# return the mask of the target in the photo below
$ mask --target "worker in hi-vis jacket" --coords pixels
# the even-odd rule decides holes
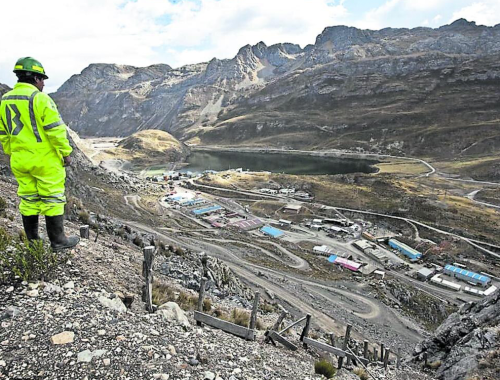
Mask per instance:
[[[61,117],[53,100],[43,92],[44,82],[48,78],[41,63],[29,56],[18,60],[13,70],[19,80],[12,90],[3,95],[0,102],[0,141],[6,154],[10,156],[11,169],[18,183],[18,194],[21,199],[19,207],[26,235],[29,240],[39,240],[38,223],[39,215],[45,215],[47,231],[52,249],[56,251],[75,246],[80,241],[77,236],[67,237],[63,231],[64,207],[66,203],[65,192],[65,166],[70,164],[72,149],[68,141],[66,126]]]

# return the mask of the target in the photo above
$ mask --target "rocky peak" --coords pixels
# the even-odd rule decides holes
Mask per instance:
[[[459,20],[452,24],[438,29],[426,28],[388,28],[380,30],[362,30],[345,26],[328,27],[317,37],[315,45],[309,45],[302,49],[297,45],[285,43],[268,46],[263,42],[243,46],[232,59],[213,59],[209,62],[172,69],[167,65],[155,65],[144,68],[117,65],[95,64],[70,79],[54,96],[65,120],[77,131],[88,136],[128,136],[139,130],[160,129],[173,133],[181,140],[200,138],[204,144],[219,144],[227,136],[245,136],[243,140],[253,141],[256,133],[267,141],[271,133],[286,134],[283,130],[264,123],[263,132],[251,132],[267,118],[259,110],[273,112],[272,118],[287,118],[285,110],[295,112],[298,104],[308,110],[314,109],[319,118],[317,124],[329,127],[327,136],[315,136],[321,144],[347,144],[345,139],[340,139],[332,122],[342,115],[342,125],[361,130],[367,121],[352,115],[349,97],[354,96],[371,108],[388,95],[396,105],[407,101],[422,118],[410,118],[409,124],[427,124],[423,120],[444,118],[444,114],[426,106],[420,109],[414,99],[436,95],[435,101],[450,109],[449,114],[454,115],[455,94],[472,95],[476,91],[484,101],[478,101],[477,108],[491,113],[491,120],[497,120],[495,108],[489,108],[497,98],[498,58],[500,51],[500,27],[485,27]],[[297,123],[293,133],[304,130],[327,132],[322,129],[308,128],[312,120],[301,112],[280,124],[290,126],[292,121]],[[369,122],[373,135],[362,134],[361,140],[378,138],[384,115],[379,115]],[[460,109],[459,123],[474,123],[479,114],[466,111],[471,103],[470,98]],[[396,138],[414,147],[420,144],[410,143],[406,133]],[[376,144],[366,142],[367,149],[379,149]],[[297,147],[306,141],[297,133]],[[459,153],[466,144],[461,140],[456,149]],[[237,121],[235,125],[226,122],[228,116]],[[471,86],[482,86],[476,90],[467,90]],[[424,136],[419,142],[428,147]],[[391,115],[389,123],[397,122]],[[333,115],[333,108],[339,112]]]
[[[460,18],[448,25],[445,25],[439,28],[439,30],[452,31],[463,31],[476,29],[477,27],[476,23],[473,21],[468,21],[464,18]],[[478,27],[483,27],[484,29],[484,26],[480,26]]]
[[[360,45],[372,42],[371,31],[358,29],[354,27],[340,26],[326,27],[323,32],[317,37],[315,45],[318,47],[331,42],[335,50],[343,50],[355,45]]]

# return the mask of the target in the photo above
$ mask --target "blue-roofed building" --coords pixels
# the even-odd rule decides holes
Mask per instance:
[[[182,200],[183,198],[183,196],[179,195],[172,195],[166,198],[168,199],[168,200],[173,202],[177,202]]]
[[[198,209],[192,210],[192,212],[196,215],[202,215],[211,213],[222,209],[222,207],[218,205],[214,205],[214,206]]]
[[[461,268],[453,266],[454,265],[447,264],[443,270],[443,274],[444,273],[452,277],[455,277],[461,280],[466,282],[470,282],[475,284],[479,284],[484,287],[488,286],[491,282],[491,279],[487,276],[475,273],[466,269]]]
[[[330,255],[328,259],[328,260],[330,263],[334,263],[337,258],[337,255]]]
[[[275,238],[282,237],[280,236],[284,235],[284,232],[280,230],[270,226],[265,226],[261,228],[260,231],[267,235],[272,237]]]
[[[390,239],[389,242],[389,246],[397,250],[406,256],[412,261],[416,261],[422,257],[422,253],[421,253],[405,244],[395,239]]]
[[[203,199],[199,198],[195,199],[192,199],[185,201],[181,203],[181,206],[187,207],[194,206],[206,203],[207,202]]]

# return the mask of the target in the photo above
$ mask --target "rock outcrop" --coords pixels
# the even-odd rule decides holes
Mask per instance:
[[[455,313],[449,316],[436,331],[433,337],[420,343],[415,349],[414,356],[414,361],[421,362],[426,361],[431,368],[438,368],[435,375],[439,379],[450,380],[473,379],[477,379],[500,379],[500,293],[499,291],[479,302],[465,304]]]
[[[172,68],[167,65],[156,65],[144,68],[106,64],[93,64],[67,81],[54,95],[65,119],[80,135],[105,136],[128,136],[139,130],[156,129],[167,131],[182,141],[198,144],[273,146],[291,148],[334,148],[407,155],[422,155],[442,157],[494,153],[500,150],[496,133],[499,118],[498,101],[500,94],[500,26],[486,27],[462,19],[437,29],[430,28],[365,30],[343,26],[328,27],[317,37],[315,44],[304,47],[287,43],[267,46],[262,42],[242,47],[234,58]]]
[[[11,88],[8,86],[4,84],[0,83],[0,96],[9,91],[10,91]]]

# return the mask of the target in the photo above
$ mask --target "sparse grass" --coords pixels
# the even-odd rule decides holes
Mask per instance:
[[[181,291],[176,301],[183,310],[192,310],[196,308],[198,300],[198,296],[194,295],[191,294],[187,292]]]
[[[69,253],[57,254],[46,245],[44,245],[42,240],[29,242],[23,235],[17,238],[13,238],[7,234],[4,229],[0,229],[0,283],[11,283],[18,279],[22,281],[27,281],[46,280],[51,278],[60,264],[66,261],[69,257]]]
[[[277,306],[267,302],[266,300],[265,302],[260,304],[260,310],[264,313],[272,313],[276,311],[277,310]]]
[[[250,318],[250,315],[248,311],[237,309],[233,309],[231,313],[231,321],[239,326],[248,327]]]
[[[311,339],[318,340],[320,338],[320,334],[318,332],[314,331],[310,333],[309,336]]]
[[[353,371],[353,373],[357,375],[361,380],[368,380],[369,378],[369,376],[366,370],[362,368],[355,368]]]
[[[336,373],[336,370],[332,363],[331,363],[325,359],[321,360],[316,362],[314,366],[316,375],[317,374],[319,374],[324,376],[328,379],[333,378]]]
[[[419,162],[412,162],[407,160],[403,161],[399,160],[388,162],[384,162],[374,165],[380,170],[374,175],[385,174],[412,175],[417,175],[425,173],[431,170],[427,166]]]
[[[436,370],[441,366],[442,362],[438,360],[427,364],[427,367],[433,370]]]
[[[248,327],[250,320],[250,314],[248,311],[240,309],[233,309],[230,314],[218,307],[213,311],[212,315],[216,317],[225,321],[230,322],[243,327]],[[261,320],[257,317],[256,325],[256,329],[261,331],[266,329],[266,327]]]
[[[212,308],[212,302],[210,298],[205,298],[203,301],[203,311],[206,312],[210,312]]]
[[[0,197],[0,216],[5,214],[5,211],[7,207],[7,204],[5,200],[3,199],[5,198]]]
[[[178,304],[180,308],[186,311],[195,309],[197,305],[198,300],[198,296],[184,291],[180,291],[176,288],[168,284],[164,283],[157,282],[153,282],[152,291],[152,298],[153,304],[159,306],[165,303],[170,302],[174,302]],[[212,309],[212,302],[210,298],[205,298],[203,302],[203,311],[208,312]]]
[[[176,299],[174,288],[169,285],[162,283],[157,282],[153,282],[152,289],[152,300],[153,304],[159,306],[165,303],[172,301]]]

